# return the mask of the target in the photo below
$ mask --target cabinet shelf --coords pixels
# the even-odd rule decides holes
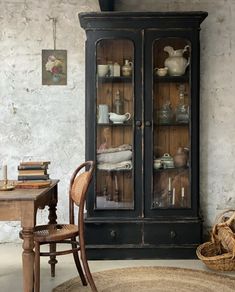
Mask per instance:
[[[181,83],[185,83],[189,81],[189,76],[187,72],[185,75],[181,76],[168,76],[170,75],[163,76],[161,77],[156,75],[154,76],[154,80],[157,82],[167,82],[165,83],[170,82]]]
[[[98,82],[101,83],[122,83],[120,82],[131,83],[132,81],[132,76],[128,77],[122,76],[117,77],[111,76],[107,77],[98,77]]]
[[[115,123],[117,124],[113,123],[97,123],[97,126],[104,127],[104,126],[107,127],[118,127],[122,126],[120,127],[127,126],[132,126],[132,123],[119,123],[121,124]]]
[[[168,127],[173,127],[177,126],[175,127],[180,126],[178,127],[185,126],[189,126],[189,122],[185,123],[180,123],[174,122],[172,123],[154,123],[154,126],[158,127],[161,126],[165,126],[163,127],[170,126]]]
[[[132,169],[119,169],[113,170],[115,169],[111,170],[101,169],[97,168],[97,171],[101,172],[114,173],[131,173],[132,171]]]
[[[186,170],[189,170],[189,167],[176,167],[172,168],[166,168],[154,169],[155,174],[156,173],[160,172],[164,172],[168,171],[166,172],[173,171],[182,172]]]

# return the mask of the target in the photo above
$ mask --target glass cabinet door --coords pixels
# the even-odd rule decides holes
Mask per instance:
[[[154,41],[153,46],[153,102],[152,106],[153,110],[153,173],[152,199],[151,204],[152,209],[187,208],[191,208],[191,189],[190,185],[191,177],[191,147],[190,143],[191,139],[190,122],[191,113],[190,78],[190,56],[191,48],[190,44],[186,39],[180,38],[172,38],[160,38]]]
[[[133,76],[134,46],[131,40],[124,39],[102,39],[96,43],[96,86],[97,90],[96,95],[96,165],[95,194],[96,192],[95,205],[96,209],[134,209],[134,190],[133,173],[134,165],[133,160],[134,144],[133,123],[134,119],[133,82]]]

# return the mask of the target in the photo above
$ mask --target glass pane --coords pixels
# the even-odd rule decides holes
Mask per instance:
[[[191,113],[190,108],[190,73],[190,54],[191,48],[190,43],[186,40],[178,38],[164,38],[155,41],[153,47],[153,56],[154,60],[153,65],[153,99],[154,143],[153,164],[154,172],[153,187],[152,208],[191,208],[191,193],[190,182],[191,178],[190,161],[190,117]]]
[[[96,209],[132,209],[134,208],[133,153],[134,146],[133,131],[134,110],[133,95],[133,73],[134,47],[132,42],[128,40],[110,40],[106,39],[98,42],[96,54],[97,60],[97,114],[96,137],[97,158],[96,179]]]

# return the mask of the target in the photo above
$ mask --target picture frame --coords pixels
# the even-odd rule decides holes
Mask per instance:
[[[42,85],[67,85],[67,50],[42,50]]]

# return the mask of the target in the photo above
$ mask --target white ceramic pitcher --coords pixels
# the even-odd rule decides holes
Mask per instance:
[[[168,69],[168,72],[170,76],[181,76],[185,74],[185,71],[187,67],[190,63],[190,58],[187,59],[183,57],[183,55],[190,47],[191,46],[187,45],[182,49],[175,50],[170,46],[168,46],[164,47],[164,51],[166,51],[169,55],[169,56],[165,61],[165,67],[169,68]]]

